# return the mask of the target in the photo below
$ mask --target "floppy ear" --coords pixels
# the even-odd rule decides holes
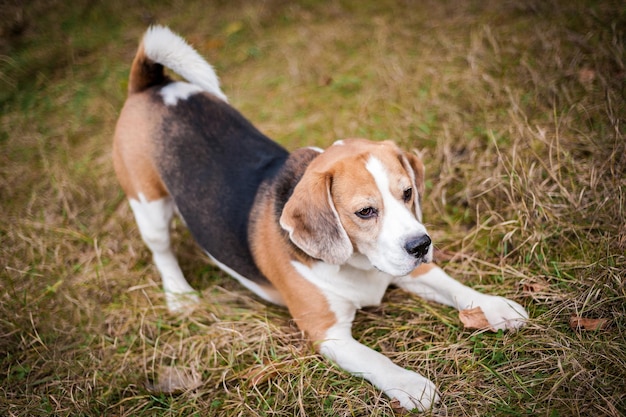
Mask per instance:
[[[331,264],[344,264],[353,253],[353,248],[349,238],[341,223],[332,199],[331,192],[332,176],[326,173],[305,172],[285,206],[280,217],[280,224],[282,228],[289,232],[289,237],[293,243],[310,256]]]
[[[422,222],[421,199],[425,191],[425,168],[418,151],[414,150],[413,153],[403,152],[401,160],[411,179],[413,188],[417,193],[414,203],[414,210],[418,221]]]

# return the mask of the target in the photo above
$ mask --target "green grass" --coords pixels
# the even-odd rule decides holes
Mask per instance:
[[[422,149],[427,167],[426,222],[444,256],[440,262],[450,274],[480,290],[514,298],[528,308],[533,320],[516,334],[465,331],[455,311],[391,289],[382,306],[360,312],[354,324],[355,337],[400,364],[432,378],[443,392],[443,402],[431,415],[477,416],[617,416],[626,414],[626,162],[625,44],[626,8],[618,1],[441,2],[347,1],[329,3],[303,2],[188,1],[171,6],[164,2],[38,2],[3,5],[0,30],[0,414],[10,416],[57,415],[167,416],[176,415],[393,416],[392,403],[366,382],[348,375],[313,352],[283,309],[263,303],[209,264],[179,224],[175,231],[176,248],[185,274],[205,299],[201,309],[181,318],[167,313],[158,277],[113,174],[109,148],[115,120],[124,100],[129,67],[141,34],[150,22],[165,23],[187,38],[216,67],[229,100],[263,131],[290,149],[311,145],[325,146],[342,137],[392,138],[405,147]],[[151,385],[171,366],[197,378],[201,385],[192,391],[169,396]],[[574,331],[568,326],[571,315],[609,319],[609,328],[597,331]]]

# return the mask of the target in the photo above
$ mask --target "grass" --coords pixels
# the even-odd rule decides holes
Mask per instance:
[[[266,133],[291,149],[309,145],[324,146],[341,137],[389,138],[424,151],[428,180],[424,212],[447,272],[478,289],[514,298],[525,305],[533,318],[528,327],[516,333],[481,333],[463,329],[455,311],[391,289],[382,306],[359,313],[353,329],[357,338],[407,368],[416,369],[433,379],[443,392],[443,402],[431,415],[529,416],[624,415],[626,411],[626,230],[625,45],[626,9],[619,1],[439,2],[301,2],[189,1],[171,6],[164,2],[37,1],[3,4],[0,22],[0,414],[10,416],[57,415],[180,415],[393,416],[392,404],[367,383],[349,376],[312,352],[283,309],[262,303],[208,263],[179,224],[175,230],[177,250],[186,275],[205,300],[201,309],[181,318],[167,313],[158,277],[113,174],[109,153],[113,126],[124,99],[128,70],[139,38],[150,22],[167,24],[190,40],[217,69],[230,101]],[[160,376],[173,367],[198,383],[196,389],[169,395],[155,387]],[[568,322],[571,315],[609,319],[609,328],[596,331],[572,330]]]

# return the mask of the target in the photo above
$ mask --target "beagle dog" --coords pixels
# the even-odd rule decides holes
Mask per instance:
[[[529,318],[522,305],[501,297],[482,294],[452,279],[440,268],[432,264],[433,243],[422,221],[420,202],[424,192],[424,165],[417,155],[403,151],[391,141],[377,142],[360,139],[339,140],[327,149],[303,148],[290,153],[261,133],[226,101],[213,68],[184,40],[163,26],[152,26],[145,34],[131,66],[127,99],[117,122],[114,138],[113,159],[117,177],[130,202],[141,236],[151,251],[163,283],[168,309],[175,312],[191,307],[199,298],[185,279],[170,245],[170,222],[177,211],[199,245],[218,266],[264,300],[286,306],[301,330],[321,354],[352,374],[362,376],[407,409],[427,410],[440,399],[436,387],[429,379],[392,363],[388,358],[353,339],[350,329],[357,310],[362,307],[379,305],[388,285],[395,285],[421,297],[460,309],[481,307],[492,329],[517,329]],[[183,77],[187,82],[175,81],[164,74],[164,66]]]

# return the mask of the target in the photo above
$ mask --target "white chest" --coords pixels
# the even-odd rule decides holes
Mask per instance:
[[[327,264],[322,262],[317,263],[310,268],[298,262],[293,262],[296,269],[309,281],[314,284],[325,293],[333,298],[339,298],[349,302],[357,308],[379,305],[392,279],[390,275],[381,272],[375,269],[363,270],[350,265],[344,265],[340,266]]]

